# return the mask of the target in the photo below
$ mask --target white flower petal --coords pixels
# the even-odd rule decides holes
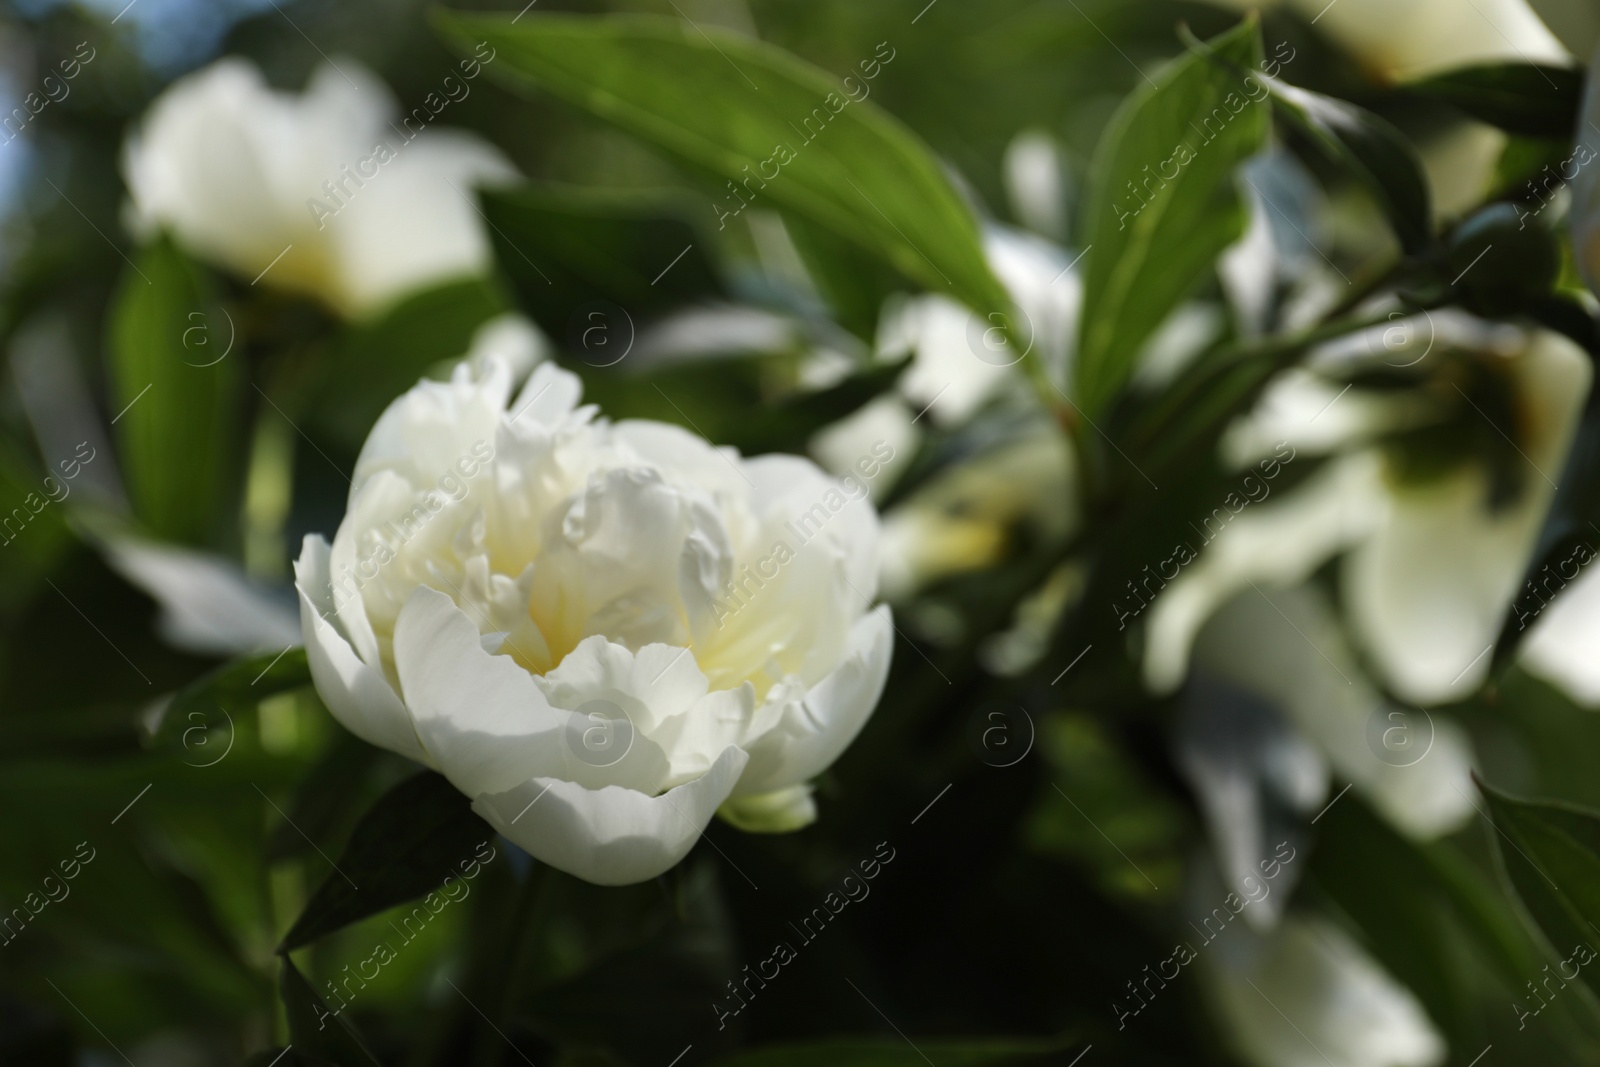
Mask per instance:
[[[1524,461],[1522,496],[1499,512],[1489,512],[1487,475],[1476,465],[1422,486],[1395,488],[1389,515],[1372,537],[1353,551],[1341,575],[1354,631],[1398,696],[1419,704],[1436,704],[1466,697],[1487,678],[1491,648],[1524,573],[1555,490],[1592,377],[1589,358],[1570,341],[1547,331],[1525,338],[1506,364],[1526,428],[1518,449]]]
[[[1386,507],[1376,455],[1361,452],[1332,462],[1290,493],[1245,506],[1236,514],[1222,505],[1203,521],[1199,533],[1213,539],[1207,544],[1197,540],[1186,548],[1204,550],[1161,589],[1159,575],[1148,612],[1144,674],[1147,686],[1159,693],[1175,689],[1187,674],[1190,647],[1201,628],[1221,604],[1254,583],[1280,587],[1297,584],[1330,557],[1368,533],[1379,523]],[[1146,610],[1141,600],[1131,594],[1112,606],[1120,614],[1135,618]]]
[[[485,375],[475,379],[468,364],[458,364],[447,382],[424,381],[391,402],[369,432],[353,470],[351,497],[353,501],[367,481],[382,470],[398,474],[417,490],[433,489],[446,474],[460,475],[462,462],[475,469],[492,450],[511,389],[511,367],[503,360],[488,360]]]
[[[358,314],[373,315],[406,294],[451,280],[481,274],[491,262],[491,249],[475,200],[477,186],[515,181],[518,172],[495,146],[467,130],[429,128],[407,143],[394,136],[399,153],[353,194],[326,226],[348,306]],[[367,144],[356,158],[365,158],[373,149]]]
[[[1600,567],[1588,566],[1568,585],[1540,615],[1522,647],[1521,661],[1530,671],[1565,690],[1571,698],[1589,708],[1600,708]]]
[[[557,778],[534,778],[511,789],[477,797],[472,808],[503,835],[545,863],[598,885],[626,885],[654,878],[680,861],[697,841],[719,806],[726,800],[748,759],[742,749],[731,747],[722,752],[704,776],[655,797],[616,785],[594,790]]]
[[[308,661],[317,692],[336,719],[359,738],[425,764],[432,765],[417,739],[410,714],[380,669],[363,662],[333,622],[328,565],[330,549],[323,537],[306,536],[295,570]]]
[[[395,652],[401,687],[419,738],[438,769],[468,796],[503,792],[534,776],[563,773],[563,749],[570,716],[554,708],[528,672],[507,656],[492,655],[483,650],[476,625],[448,596],[424,586],[414,592],[401,613],[395,632]]]
[[[1440,0],[1417,0],[1399,5],[1382,0],[1343,0],[1331,6],[1323,0],[1288,0],[1304,18],[1317,20],[1317,28],[1347,48],[1362,64],[1386,80],[1409,81],[1456,67],[1491,62],[1569,64],[1571,56],[1524,0],[1473,0],[1469,11]]]
[[[1444,1063],[1448,1048],[1413,994],[1380,967],[1341,928],[1322,920],[1288,919],[1262,941],[1250,945],[1245,961],[1223,962],[1211,969],[1214,996],[1241,1056],[1260,1067],[1430,1067]]]
[[[745,743],[751,761],[735,792],[742,798],[802,784],[822,772],[838,758],[860,732],[880,698],[887,679],[893,644],[893,630],[889,606],[881,605],[859,620],[850,631],[849,652],[836,670],[799,697],[777,701],[778,707],[758,711],[758,721],[771,721],[771,725]]]
[[[1431,838],[1459,828],[1475,813],[1470,799],[1472,756],[1465,734],[1444,715],[1394,708],[1366,681],[1330,608],[1312,588],[1245,592],[1224,606],[1206,626],[1195,646],[1195,663],[1252,691],[1282,711],[1325,754],[1338,777],[1350,782],[1400,830],[1419,838]],[[1382,743],[1391,726],[1408,732],[1408,736],[1392,735],[1393,746]],[[1422,748],[1419,754],[1397,742],[1412,740]]]

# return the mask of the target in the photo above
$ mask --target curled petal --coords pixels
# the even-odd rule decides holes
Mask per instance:
[[[305,538],[301,556],[294,566],[308,661],[317,692],[334,716],[351,732],[368,742],[431,766],[412,726],[411,717],[381,670],[363,661],[335,625],[328,566],[330,548],[323,538],[313,535]]]
[[[498,831],[541,861],[597,885],[623,885],[648,880],[671,868],[689,852],[720,805],[726,800],[748,759],[738,747],[728,747],[703,776],[655,797],[616,785],[593,790],[559,778],[537,777],[502,792],[477,796],[472,808]]]
[[[884,689],[892,652],[892,625],[889,607],[881,605],[855,623],[849,637],[849,651],[839,667],[798,698],[772,703],[757,712],[756,731],[746,746],[750,754],[750,764],[738,785],[737,794],[742,798],[799,785],[821,773],[841,755],[864,726]]]
[[[395,653],[402,692],[414,718],[416,733],[435,764],[450,781],[469,796],[506,791],[535,775],[561,773],[562,736],[569,716],[552,707],[529,673],[508,656],[491,655],[483,649],[477,627],[450,598],[426,586],[417,588],[402,611],[395,632]]]

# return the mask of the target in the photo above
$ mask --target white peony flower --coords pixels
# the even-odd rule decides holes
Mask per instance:
[[[131,200],[132,228],[143,234],[165,227],[189,250],[248,279],[315,296],[345,316],[369,315],[411,291],[485,270],[491,251],[472,197],[474,184],[512,180],[517,172],[492,145],[465,131],[435,128],[422,120],[446,106],[420,106],[402,118],[387,89],[375,75],[348,59],[319,69],[302,96],[272,90],[250,62],[231,56],[178,81],[157,100],[124,146],[123,169]],[[448,80],[468,92],[467,83],[452,76]]]
[[[646,421],[608,422],[579,402],[578,379],[549,363],[539,364],[513,404],[511,371],[492,358],[479,378],[463,364],[449,382],[424,382],[394,402],[374,426],[355,467],[348,511],[331,545],[309,536],[295,568],[309,660],[317,689],[335,716],[358,736],[440,770],[496,829],[550,865],[603,885],[651,879],[683,858],[716,812],[745,829],[786,831],[815,818],[809,783],[844,751],[869,717],[885,685],[893,632],[888,607],[870,608],[876,588],[878,519],[870,503],[798,456],[741,457],[672,425]]]

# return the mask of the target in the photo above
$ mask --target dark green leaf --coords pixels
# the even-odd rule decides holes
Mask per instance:
[[[479,278],[449,283],[411,295],[376,320],[352,325],[336,344],[326,376],[317,389],[324,405],[316,412],[318,425],[349,446],[358,447],[384,408],[441,362],[452,361],[466,353],[475,329],[506,309],[506,301],[494,285]]]
[[[1578,69],[1521,63],[1493,63],[1460,68],[1407,84],[1407,89],[1448,103],[1476,119],[1520,136],[1570,139],[1577,125],[1582,95],[1582,74]]]
[[[1140,347],[1176,304],[1207,276],[1217,254],[1243,232],[1244,216],[1233,182],[1234,167],[1261,147],[1267,128],[1264,111],[1252,101],[1241,71],[1255,69],[1261,55],[1257,25],[1252,18],[1212,42],[1213,53],[1184,55],[1125,101],[1102,138],[1087,185],[1085,231],[1085,289],[1077,367],[1078,405],[1093,418],[1126,382]]]
[[[281,967],[279,989],[288,1023],[291,1044],[302,1057],[342,1067],[362,1067],[379,1063],[342,1015],[333,1013],[286,955],[280,958]]]
[[[773,451],[802,452],[812,435],[891,388],[908,360],[871,365],[828,388],[810,393],[790,393],[775,399],[767,381],[775,361],[764,356],[678,363],[638,375],[576,367],[584,381],[586,399],[596,403],[613,418],[654,418],[687,426],[718,444],[731,445],[750,455]],[[761,407],[762,418],[751,419],[748,412]]]
[[[522,307],[549,334],[572,350],[583,346],[572,330],[584,328],[583,311],[597,301],[608,301],[627,311],[637,325],[650,316],[723,293],[706,238],[689,219],[692,202],[685,196],[527,186],[481,194],[499,264],[515,282]]]
[[[204,763],[212,756],[206,746],[226,742],[212,739],[211,732],[220,728],[218,713],[223,712],[231,719],[248,712],[270,697],[312,684],[304,648],[294,648],[282,653],[266,653],[225,664],[191,683],[177,693],[165,711],[154,739],[155,747],[162,749],[182,748]],[[228,738],[233,735],[230,728],[225,733]]]
[[[424,772],[403,782],[387,793],[359,822],[334,867],[283,940],[280,951],[292,950],[353,922],[422,895],[439,886],[448,876],[461,874],[461,865],[470,862],[475,848],[493,837],[493,831],[472,812],[469,799],[436,772]]]
[[[1517,800],[1480,782],[1497,833],[1494,840],[1510,883],[1551,948],[1564,959],[1578,945],[1600,946],[1600,838],[1600,815],[1574,806]],[[1589,988],[1600,994],[1600,968],[1591,967],[1581,971]]]
[[[124,275],[114,299],[109,331],[110,399],[122,466],[137,516],[155,533],[167,539],[202,545],[213,537],[228,500],[240,419],[242,377],[232,317],[217,301],[212,280],[163,237],[147,247]]]
[[[784,208],[807,217],[879,255],[930,288],[946,290],[978,310],[1004,310],[1009,300],[986,266],[974,218],[923,142],[873,102],[851,100],[842,81],[778,48],[717,28],[666,18],[531,16],[514,25],[511,16],[470,16],[440,11],[435,19],[445,34],[466,49],[484,40],[497,51],[493,71],[543,89],[728,181],[727,191],[704,205],[704,219],[721,229],[748,203]],[[874,56],[861,56],[878,71],[898,53],[885,41]]]
[[[1367,943],[1383,964],[1420,998],[1432,1017],[1447,1028],[1454,1040],[1477,1040],[1482,1026],[1471,1009],[1467,947],[1475,948],[1508,989],[1517,990],[1527,977],[1537,973],[1543,959],[1495,888],[1446,841],[1420,845],[1403,837],[1354,795],[1331,808],[1321,820],[1311,868],[1311,877],[1365,933]],[[1397,884],[1407,887],[1405,894],[1393,891]]]
[[[1367,189],[1391,224],[1403,248],[1409,252],[1420,250],[1431,239],[1431,209],[1427,183],[1417,151],[1400,131],[1385,120],[1350,103],[1263,77],[1278,113],[1328,157],[1343,166]]]
[[[912,288],[904,276],[886,263],[862,251],[858,245],[798,216],[791,215],[784,218],[788,231],[822,297],[839,323],[863,339],[875,339],[880,312],[887,297],[897,291],[906,291]]]
[[[368,783],[368,772],[381,758],[382,750],[340,729],[324,753],[301,781],[291,804],[286,805],[287,820],[274,831],[267,845],[266,857],[270,862],[290,858],[312,850],[311,841],[335,840],[344,837],[352,827],[362,792],[373,787]]]

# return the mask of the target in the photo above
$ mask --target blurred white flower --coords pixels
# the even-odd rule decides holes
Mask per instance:
[[[1416,79],[1461,66],[1492,62],[1568,64],[1572,57],[1524,0],[1472,0],[1464,5],[1458,0],[1413,0],[1397,3],[1387,0],[1319,0],[1219,0],[1225,6],[1240,9],[1286,6],[1314,24],[1318,30],[1338,43],[1379,79],[1394,82]]]
[[[1083,286],[1068,252],[1039,237],[991,226],[984,241],[990,265],[1013,299],[1018,315],[1013,323],[989,321],[943,295],[926,295],[886,306],[879,328],[879,358],[913,357],[894,394],[884,396],[815,435],[809,449],[829,470],[845,475],[872,442],[888,441],[897,458],[873,489],[881,495],[905,470],[928,425],[958,428],[992,405],[1007,405],[1006,422],[1032,422],[997,444],[992,439],[921,486],[886,516],[882,579],[888,599],[904,598],[939,578],[995,564],[1020,523],[1048,541],[1065,536],[1077,522],[1075,458],[1067,435],[1043,417],[1043,408],[1018,365],[1023,358],[1041,360],[1055,382],[1068,378]]]
[[[1326,920],[1290,918],[1264,937],[1242,928],[1236,941],[1218,946],[1227,951],[1210,970],[1212,997],[1240,1056],[1258,1067],[1434,1067],[1445,1062],[1448,1047],[1413,994],[1393,978],[1339,927]]]
[[[1082,281],[1070,253],[1039,237],[992,225],[985,233],[985,253],[991,267],[1016,304],[1017,320],[1009,323],[996,315],[987,320],[958,302],[937,293],[887,305],[880,323],[877,345],[881,358],[898,358],[910,352],[914,359],[899,381],[899,392],[919,419],[925,414],[935,425],[952,426],[968,421],[983,405],[1005,394],[1028,395],[1029,386],[1018,365],[1024,358],[1042,361],[1055,381],[1067,381],[1082,298]]]
[[[938,579],[994,565],[1001,559],[1016,529],[1025,526],[1045,544],[1060,542],[1078,522],[1074,457],[1066,436],[1052,424],[1040,423],[1016,439],[942,470],[887,513],[884,519],[881,578],[886,599],[899,601]]]
[[[1395,826],[1416,838],[1431,838],[1457,829],[1472,817],[1471,747],[1462,728],[1442,715],[1428,715],[1394,706],[1377,693],[1363,674],[1329,605],[1314,589],[1304,586],[1288,590],[1247,590],[1231,600],[1206,623],[1193,651],[1196,671],[1248,693],[1275,709],[1299,735],[1309,740],[1327,760],[1336,780],[1347,781]],[[1323,794],[1296,788],[1303,815]]]
[[[496,829],[550,865],[603,885],[652,878],[684,857],[716,811],[746,829],[790,830],[815,818],[809,783],[843,752],[871,714],[885,683],[893,637],[888,607],[870,608],[876,585],[878,521],[870,502],[799,457],[773,455],[747,459],[671,425],[645,421],[608,422],[579,402],[580,382],[548,362],[539,364],[513,404],[510,368],[493,358],[480,378],[461,365],[449,382],[424,382],[394,402],[376,424],[358,459],[347,513],[332,545],[309,536],[295,570],[313,680],[332,713],[356,735],[442,771]]]
[[[1573,700],[1591,709],[1600,708],[1600,569],[1593,566],[1594,552],[1589,552],[1583,568],[1569,584],[1560,584],[1553,589],[1541,588],[1538,598],[1559,593],[1548,607],[1540,613],[1521,649],[1520,663],[1533,673],[1564,690]],[[1559,572],[1567,560],[1556,564]],[[1570,562],[1580,562],[1581,557],[1573,557]]]
[[[1597,51],[1588,71],[1582,112],[1572,161],[1578,164],[1569,184],[1571,197],[1570,218],[1573,253],[1578,267],[1591,290],[1600,294],[1600,178],[1596,147],[1600,146],[1600,86],[1600,50]]]
[[[143,235],[165,227],[190,251],[245,278],[312,295],[345,316],[367,316],[417,289],[484,271],[491,250],[472,196],[475,184],[515,180],[516,171],[495,147],[466,131],[397,125],[395,101],[377,76],[349,59],[318,69],[302,96],[272,90],[249,61],[230,56],[176,82],[155,102],[126,142],[122,169],[130,194],[131,227]]]
[[[1009,200],[1016,218],[1034,231],[1057,242],[1066,240],[1072,188],[1070,176],[1061,146],[1051,134],[1042,130],[1033,129],[1020,132],[1008,143],[1003,159],[1003,176]]]
[[[1487,677],[1492,646],[1519,587],[1563,466],[1592,377],[1589,361],[1573,343],[1557,334],[1483,322],[1449,309],[1356,335],[1317,351],[1311,369],[1336,374],[1416,366],[1430,385],[1397,397],[1371,397],[1301,372],[1283,375],[1227,442],[1235,460],[1248,460],[1280,440],[1304,453],[1335,451],[1324,467],[1291,493],[1251,507],[1227,523],[1201,556],[1163,590],[1152,608],[1144,667],[1148,683],[1158,691],[1173,688],[1185,675],[1189,641],[1216,607],[1255,580],[1281,586],[1297,584],[1332,555],[1347,552],[1340,574],[1344,602],[1355,636],[1387,685],[1402,699],[1426,705],[1466,697]],[[1401,432],[1451,426],[1485,444],[1490,454],[1472,454],[1451,439],[1443,466],[1435,442],[1410,443]],[[1505,426],[1500,426],[1460,385],[1473,389],[1474,375],[1484,375]],[[1418,463],[1440,466],[1408,474]]]

